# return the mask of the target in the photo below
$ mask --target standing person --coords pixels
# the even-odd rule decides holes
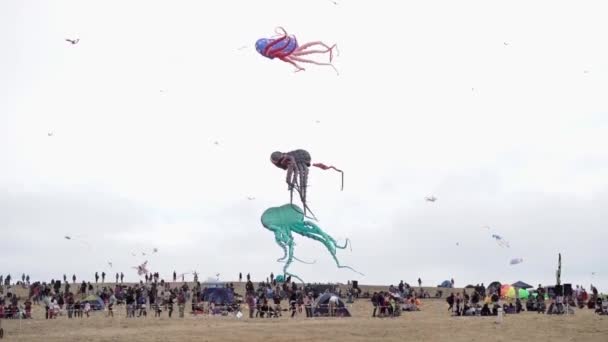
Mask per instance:
[[[242,282],[242,274],[243,273],[239,272],[239,282]]]
[[[77,275],[73,274],[72,278],[74,285],[76,282],[76,276]]]
[[[332,294],[329,300],[329,306],[330,316],[333,317],[336,315],[336,307],[339,301],[339,298],[334,294]]]
[[[296,307],[297,297],[296,292],[292,292],[289,299],[289,303],[291,312],[291,318],[294,318],[296,313]]]
[[[371,298],[371,301],[373,306],[373,310],[372,317],[376,317],[376,315],[379,303],[378,293],[376,292],[374,292]]]
[[[422,282],[420,277],[419,276],[418,281],[419,287],[421,287]]]
[[[120,279],[121,285],[123,283],[124,275],[122,271],[120,274]]]
[[[117,272],[116,274],[116,284],[118,284],[119,279],[119,275]]]
[[[254,311],[256,306],[254,295],[252,292],[247,292],[247,294],[246,301],[249,308],[249,318],[253,318]]]
[[[95,272],[95,282],[97,285],[99,278],[98,272]]]
[[[112,291],[109,299],[108,310],[108,314],[110,317],[114,317],[113,312],[113,307],[117,300],[113,292]]]
[[[274,282],[274,275],[271,271],[270,277],[270,281],[271,283]]]
[[[180,291],[177,298],[178,302],[179,318],[184,318],[185,303],[186,301],[185,295],[182,289]]]
[[[173,276],[173,282],[176,282],[177,276],[176,272],[174,269]]]
[[[26,281],[29,286],[30,283],[30,278],[29,273],[26,277]]]
[[[250,281],[250,275],[248,272],[247,277],[247,281]]]
[[[21,279],[22,279],[22,283],[25,283],[25,275],[23,272]]]
[[[544,313],[545,305],[545,291],[541,284],[539,284],[537,290],[537,296],[536,301],[537,299],[537,314]]]
[[[313,317],[312,308],[312,299],[310,295],[311,294],[306,294],[304,298],[304,304],[306,313],[306,317],[311,318]]]
[[[454,278],[451,278],[451,285],[453,289],[455,284]]]
[[[66,274],[63,274],[63,281],[66,282],[67,282],[67,278]]]

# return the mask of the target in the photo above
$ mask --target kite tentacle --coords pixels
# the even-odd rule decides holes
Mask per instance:
[[[293,55],[298,56],[307,55],[317,53],[325,53],[329,52],[329,61],[331,62],[333,59],[333,51],[335,48],[337,52],[338,51],[337,55],[339,56],[339,52],[337,48],[337,44],[332,45],[331,47],[324,43],[320,41],[316,41],[314,42],[310,42],[302,45],[297,48],[293,53]],[[324,47],[324,50],[305,50],[312,46],[317,46],[315,45],[320,45]]]
[[[341,191],[343,191],[344,185],[344,172],[340,169],[337,168],[333,166],[328,166],[322,163],[315,163],[311,165],[319,168],[323,170],[333,169],[336,171],[341,173]]]
[[[338,75],[339,75],[339,71],[337,69],[333,64],[329,63],[325,63],[319,62],[313,60],[297,57],[299,56],[294,55],[290,55],[290,56],[284,58],[296,62],[308,63],[317,65],[322,66],[331,66]]]

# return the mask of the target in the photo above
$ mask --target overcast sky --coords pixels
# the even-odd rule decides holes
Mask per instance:
[[[340,240],[351,238],[353,250],[338,250],[338,258],[366,275],[336,269],[329,253],[318,243],[296,235],[296,257],[318,261],[313,265],[294,263],[291,270],[307,281],[359,281],[366,284],[415,283],[418,276],[429,286],[453,277],[457,284],[525,281],[534,285],[554,283],[558,252],[563,253],[563,281],[608,289],[608,266],[603,262],[608,236],[608,101],[608,51],[605,1],[339,1],[337,6],[328,0],[138,1],[37,1],[9,0],[0,2],[0,233],[0,274],[28,272],[35,279],[57,278],[65,273],[91,279],[94,271],[123,272],[130,281],[139,279],[131,267],[148,259],[150,268],[166,277],[175,269],[179,273],[197,270],[203,279],[220,272],[222,279],[235,280],[239,271],[261,279],[283,267],[274,261],[283,254],[272,234],[260,225],[261,212],[289,201],[283,172],[268,161],[271,151],[309,150],[314,160],[345,169],[345,191],[339,192],[339,173],[312,169],[308,199],[324,230]],[[334,60],[340,76],[330,68],[311,65],[297,74],[290,65],[258,56],[253,45],[258,38],[274,36],[275,26],[282,26],[302,43],[315,40],[338,44],[340,55]],[[511,244],[503,249],[490,236],[498,233]],[[508,265],[511,258],[524,258],[520,265]],[[80,38],[78,45],[70,45],[64,38]],[[434,204],[424,200],[430,194],[439,198]],[[140,255],[159,248],[154,256]]]

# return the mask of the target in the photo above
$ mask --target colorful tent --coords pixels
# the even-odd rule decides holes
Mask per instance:
[[[517,289],[518,291],[516,292],[516,288],[510,285],[506,284],[501,286],[501,290],[500,293],[502,298],[506,298],[513,299],[517,298],[524,299],[528,299],[530,294],[529,293],[526,289],[521,288]]]

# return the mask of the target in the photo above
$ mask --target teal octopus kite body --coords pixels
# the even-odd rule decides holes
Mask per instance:
[[[297,276],[288,272],[288,268],[294,260],[304,262],[294,256],[294,248],[295,244],[292,232],[308,238],[316,240],[322,243],[328,250],[331,254],[339,268],[348,268],[355,272],[360,273],[348,266],[342,266],[336,256],[337,249],[345,249],[349,243],[348,238],[343,245],[338,245],[335,239],[326,233],[318,226],[313,222],[304,220],[305,216],[303,210],[298,206],[291,204],[286,204],[279,207],[273,207],[268,209],[262,214],[261,221],[263,226],[274,233],[276,243],[282,248],[284,253],[283,257],[276,260],[279,262],[285,262],[283,269],[284,277],[291,276],[303,282],[303,280]]]

